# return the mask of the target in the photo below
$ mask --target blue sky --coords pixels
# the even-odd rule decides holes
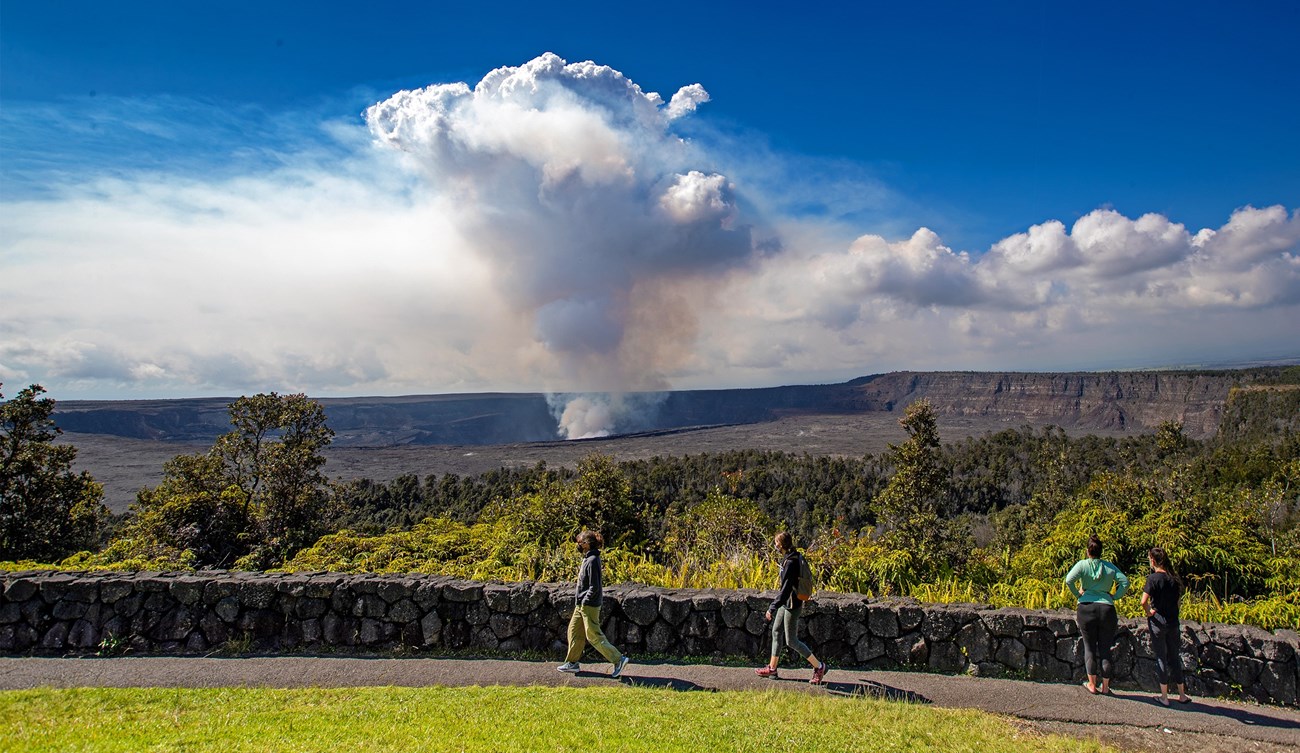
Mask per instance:
[[[1300,7],[1293,3],[863,3],[837,9],[767,3],[547,4],[335,3],[6,3],[0,14],[0,270],[0,320],[0,381],[41,382],[70,396],[118,397],[302,389],[314,394],[737,386],[837,379],[894,368],[1129,368],[1297,357],[1296,210],[1300,204],[1300,98],[1296,96]],[[457,121],[459,156],[421,152],[436,122],[384,141],[363,111],[403,90],[464,81],[471,89],[495,68],[524,66],[548,51],[570,64],[593,61],[663,100],[698,82],[708,99],[650,131],[620,129],[617,108],[559,74],[551,83],[570,93],[523,103],[521,108]],[[601,246],[587,249],[580,207],[611,196],[611,178],[591,161],[614,159],[632,172],[626,201],[674,186],[654,206],[689,195],[727,209],[714,215],[675,203],[674,223],[621,237],[616,228],[597,228]],[[576,99],[621,152],[552,151],[594,126],[567,109]],[[488,143],[529,111],[547,118],[547,143]],[[558,209],[549,193],[557,159],[593,192]],[[629,263],[647,239],[673,231],[697,244],[659,249],[661,265]],[[503,152],[542,175],[532,187],[501,183]],[[295,322],[324,297],[334,311],[323,335]],[[523,202],[461,203],[470,187]],[[251,292],[212,268],[263,275]],[[549,250],[516,258],[538,225]],[[370,229],[345,242],[344,207]],[[21,276],[46,282],[42,293],[16,287]],[[366,292],[376,261],[388,275]],[[484,288],[458,301],[472,277]],[[647,212],[627,202],[604,211]],[[672,335],[650,336],[650,320]]]

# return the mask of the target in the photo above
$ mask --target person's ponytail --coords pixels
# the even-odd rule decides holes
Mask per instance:
[[[1148,553],[1151,560],[1157,568],[1165,571],[1174,581],[1179,586],[1180,592],[1184,587],[1183,582],[1174,569],[1166,551],[1161,547],[1156,546],[1150,549]]]

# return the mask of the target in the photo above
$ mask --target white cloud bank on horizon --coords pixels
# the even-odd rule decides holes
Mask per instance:
[[[0,203],[0,378],[8,393],[30,382],[43,383],[58,399],[299,391],[317,395],[401,394],[490,390],[625,391],[826,381],[894,369],[1067,369],[1130,367],[1300,354],[1300,215],[1281,206],[1238,209],[1219,228],[1190,230],[1158,214],[1132,218],[1101,208],[1067,225],[1051,219],[975,253],[954,251],[927,228],[897,241],[870,234],[849,240],[805,217],[756,217],[750,207],[775,204],[725,175],[727,158],[675,136],[673,125],[709,100],[699,83],[684,87],[666,102],[610,68],[548,56],[492,72],[476,85],[445,84],[394,94],[365,115],[375,142],[340,163],[311,159],[233,177],[185,178],[160,172],[96,179],[45,197]]]

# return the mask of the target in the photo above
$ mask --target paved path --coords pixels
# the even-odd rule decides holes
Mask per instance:
[[[1121,692],[1112,697],[1090,696],[1083,687],[1012,680],[902,672],[831,670],[823,687],[808,686],[809,669],[783,671],[783,679],[774,681],[756,677],[750,668],[677,663],[631,664],[620,682],[608,678],[608,664],[587,664],[577,676],[558,673],[553,662],[505,660],[309,657],[208,658],[147,657],[125,658],[0,658],[0,690],[39,687],[308,687],[517,685],[596,686],[615,682],[680,691],[761,690],[770,688],[853,697],[867,695],[954,708],[974,708],[1042,723],[1045,729],[1093,736],[1146,748],[1140,736],[1104,733],[1146,729],[1149,740],[1164,741],[1177,750],[1300,750],[1300,710],[1196,698],[1191,704],[1164,707],[1149,693]],[[1189,746],[1161,736],[1181,734],[1202,740]]]

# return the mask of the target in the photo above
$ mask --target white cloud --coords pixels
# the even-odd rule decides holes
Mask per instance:
[[[1078,247],[1068,235],[1063,222],[1052,220],[1032,227],[1025,233],[1018,233],[995,243],[989,254],[991,264],[1003,263],[1011,270],[1027,275],[1047,273],[1080,265],[1082,261]]]
[[[794,370],[799,353],[773,364],[772,336],[799,341],[816,353],[822,368],[847,374],[855,362],[863,373],[889,368],[1096,368],[1187,363],[1295,354],[1300,345],[1294,324],[1300,302],[1300,218],[1281,207],[1235,211],[1224,227],[1191,233],[1157,214],[1131,219],[1100,209],[1078,220],[1070,233],[1061,222],[1049,221],[998,242],[982,256],[955,252],[924,227],[900,242],[866,234],[844,247],[774,258],[727,293],[728,300],[754,301],[733,319],[715,322],[705,337],[728,340],[729,365]]]
[[[668,120],[674,120],[696,110],[699,105],[710,101],[710,94],[698,83],[683,87],[673,95],[666,112]]]
[[[767,174],[759,185],[721,167],[745,162],[685,140],[672,130],[709,97],[699,85],[683,87],[668,104],[608,67],[545,55],[521,66],[497,69],[476,84],[442,84],[395,94],[366,113],[372,143],[356,144],[361,127],[330,124],[330,148],[285,151],[232,174],[117,170],[0,204],[0,380],[10,386],[40,381],[58,397],[248,393],[275,388],[321,395],[505,390],[613,391],[825,381],[896,368],[1106,368],[1296,354],[1300,298],[1300,217],[1286,207],[1241,208],[1217,228],[1190,229],[1158,213],[1131,218],[1101,208],[1068,225],[1051,217],[980,252],[954,250],[931,230],[895,218],[843,231],[864,216],[845,187],[868,188],[874,212],[892,201],[885,190],[804,159],[761,169],[752,158],[781,159],[769,151],[754,149],[745,175]],[[629,400],[586,398],[568,418],[576,437],[616,425]]]
[[[455,225],[470,245],[495,267],[498,289],[522,316],[534,322],[536,338],[562,365],[565,386],[589,389],[646,389],[679,364],[640,357],[648,353],[661,357],[674,349],[646,345],[649,340],[681,337],[681,328],[665,328],[658,313],[671,306],[687,331],[693,314],[708,303],[673,295],[673,284],[745,266],[753,252],[748,229],[732,224],[735,209],[726,177],[708,171],[700,158],[668,126],[708,98],[701,86],[683,88],[665,110],[661,96],[646,92],[616,70],[588,62],[570,64],[549,53],[520,66],[495,69],[476,85],[446,85],[397,94],[367,110],[367,121],[378,140],[408,154],[432,191],[456,203]]]
[[[730,189],[725,177],[719,174],[706,175],[698,171],[691,171],[685,175],[676,175],[672,185],[665,189],[659,200],[659,205],[676,223],[684,225],[703,221],[716,220],[725,226],[735,210],[729,197]]]

